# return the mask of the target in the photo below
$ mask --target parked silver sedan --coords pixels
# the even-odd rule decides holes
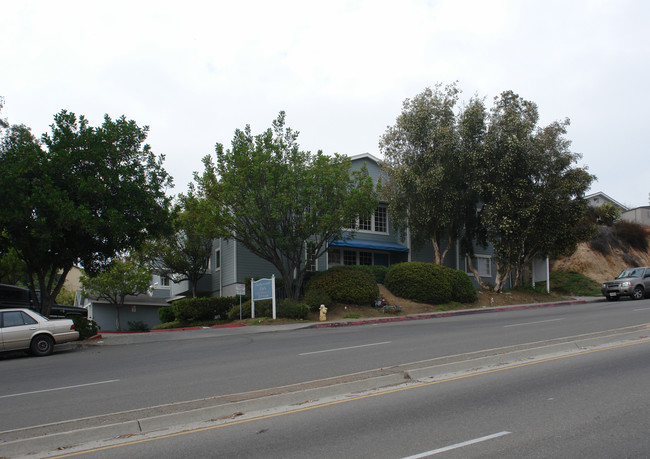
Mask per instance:
[[[0,351],[30,350],[34,355],[43,356],[51,354],[54,349],[54,345],[77,340],[80,334],[75,330],[73,321],[69,319],[49,319],[29,309],[14,308],[16,309],[0,309]]]

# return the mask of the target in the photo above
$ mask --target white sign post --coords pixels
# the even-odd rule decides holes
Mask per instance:
[[[273,274],[270,279],[261,279],[257,281],[251,280],[251,318],[255,318],[255,308],[254,310],[255,300],[272,299],[272,318],[276,320],[276,311],[275,288],[275,277]]]
[[[240,301],[240,320],[242,320],[242,296],[245,295],[245,284],[236,284],[236,294],[239,295]]]

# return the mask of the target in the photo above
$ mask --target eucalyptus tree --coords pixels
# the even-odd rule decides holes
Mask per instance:
[[[474,114],[478,109],[479,100],[473,100],[465,107],[457,108],[459,90],[454,83],[443,88],[439,85],[426,89],[412,99],[406,99],[394,126],[388,127],[380,141],[380,149],[385,159],[381,166],[387,175],[388,181],[382,184],[382,196],[387,202],[391,220],[396,229],[403,234],[408,227],[415,248],[427,241],[431,241],[434,253],[433,263],[443,264],[454,240],[463,234],[467,212],[475,212],[477,196],[472,187],[473,174],[470,156],[474,151],[469,147],[480,134],[481,125],[476,123]]]
[[[367,218],[376,209],[377,201],[372,180],[365,170],[352,171],[350,158],[337,154],[328,156],[319,151],[315,154],[301,150],[297,141],[298,133],[285,126],[285,113],[281,111],[271,128],[258,135],[253,135],[248,125],[242,130],[236,130],[230,149],[225,149],[221,143],[216,144],[216,165],[210,156],[204,158],[204,170],[202,174],[195,174],[196,194],[201,201],[209,225],[213,226],[224,237],[239,241],[254,254],[272,263],[282,275],[290,297],[297,299],[304,276],[308,268],[307,258],[317,258],[325,253],[329,241],[340,238],[345,230],[356,217]]]
[[[543,127],[538,126],[539,115],[537,105],[520,97],[511,91],[506,91],[496,98],[494,106],[490,112],[484,146],[476,154],[479,190],[484,203],[480,215],[486,241],[494,246],[497,269],[494,290],[500,291],[512,272],[515,286],[519,284],[523,267],[534,258],[569,252],[574,249],[578,241],[588,236],[589,228],[583,223],[586,206],[584,195],[594,178],[585,168],[574,166],[581,156],[570,151],[570,142],[566,137],[569,120],[557,121]]]

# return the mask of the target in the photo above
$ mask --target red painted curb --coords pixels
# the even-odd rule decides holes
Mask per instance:
[[[246,324],[242,323],[229,323],[231,324],[227,324],[215,325],[210,328],[216,329],[221,328],[230,328],[243,327],[247,326]]]

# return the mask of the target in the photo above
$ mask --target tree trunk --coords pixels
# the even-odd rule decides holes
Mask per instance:
[[[495,281],[494,291],[500,293],[501,293],[511,271],[511,268],[508,264],[507,268],[503,266],[497,261],[497,275]]]
[[[466,255],[469,269],[471,271],[480,287],[484,290],[490,290],[490,286],[482,280],[480,275],[474,266],[472,262],[472,260],[468,253]]]

